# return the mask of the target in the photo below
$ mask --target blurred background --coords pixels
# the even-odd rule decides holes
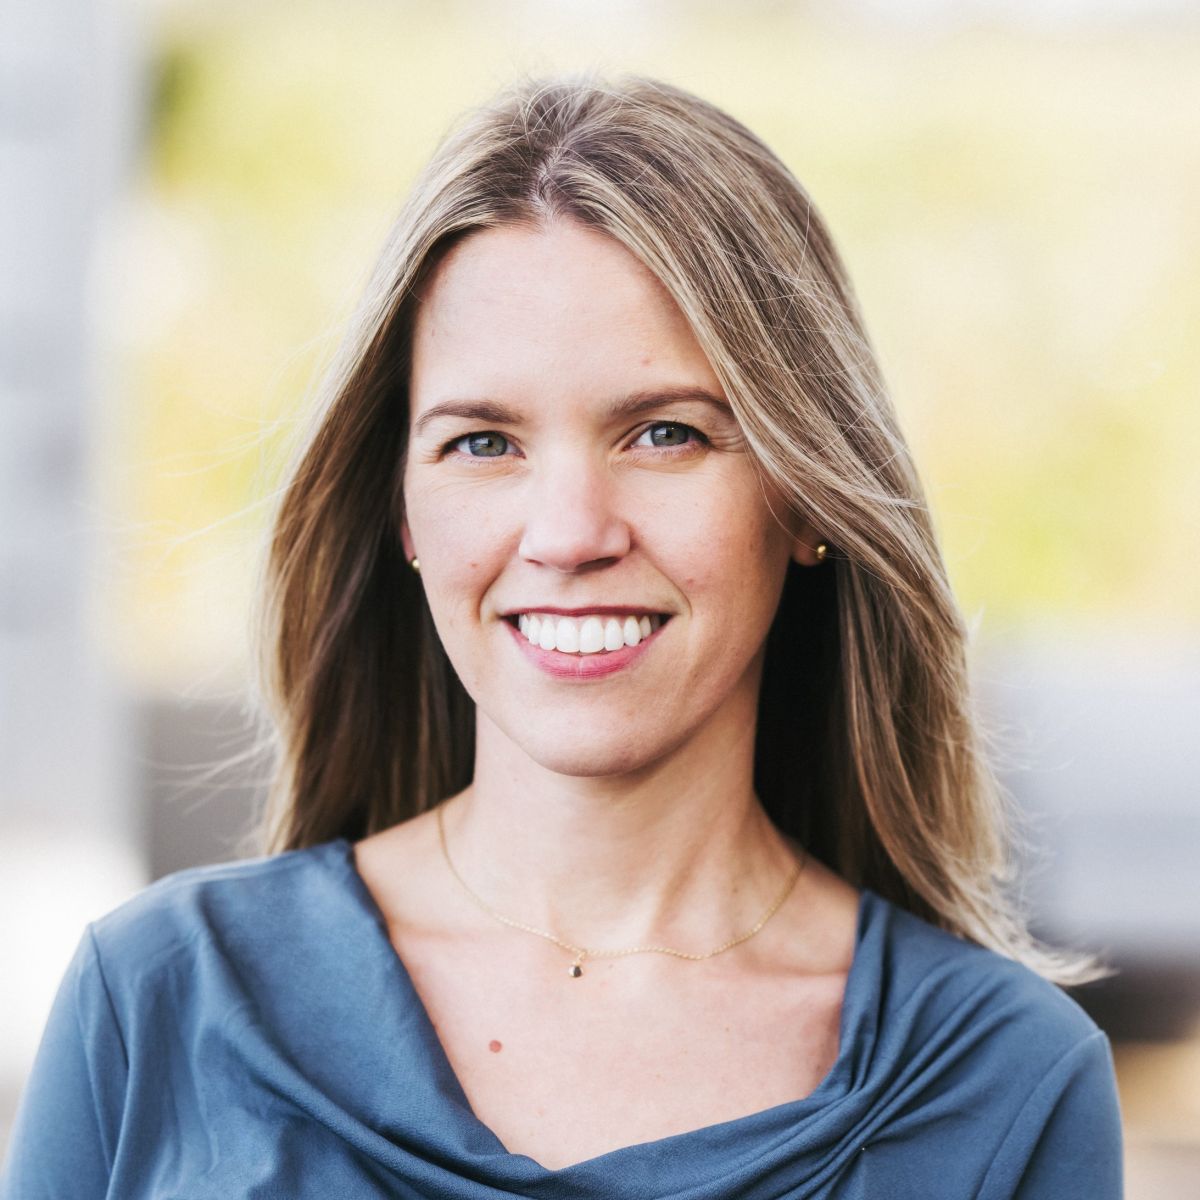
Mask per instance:
[[[516,75],[582,67],[652,73],[711,98],[766,138],[809,189],[843,251],[929,489],[954,581],[973,627],[981,701],[997,737],[998,768],[1027,818],[1028,898],[1044,936],[1104,954],[1120,973],[1075,994],[1113,1037],[1127,1125],[1130,1197],[1193,1197],[1200,1174],[1200,144],[1200,16],[1193,3],[1146,0],[741,0],[736,5],[677,0],[389,0],[6,1],[0,8],[0,970],[0,1146],[59,977],[85,925],[162,873],[235,855],[260,798],[268,764],[250,754],[249,610],[267,508],[316,381],[410,181],[452,119]]]

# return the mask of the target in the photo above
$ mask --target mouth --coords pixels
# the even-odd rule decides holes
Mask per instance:
[[[504,618],[529,644],[544,650],[582,657],[610,654],[628,648],[636,647],[651,637],[671,619],[671,614],[633,610],[618,612],[610,610],[568,615],[537,610],[507,614]]]

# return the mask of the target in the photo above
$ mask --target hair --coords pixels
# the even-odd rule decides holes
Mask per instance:
[[[427,810],[471,782],[475,709],[440,644],[419,579],[406,562],[400,537],[409,413],[408,378],[415,295],[450,246],[476,230],[568,218],[611,236],[650,269],[677,302],[724,387],[762,481],[821,532],[831,551],[818,570],[790,565],[765,655],[755,748],[754,787],[774,824],[847,879],[956,934],[1016,959],[1062,985],[1078,984],[1103,973],[1091,959],[1047,948],[1032,937],[1012,895],[1011,803],[991,771],[969,687],[968,632],[950,588],[925,495],[885,386],[843,263],[805,188],[758,137],[717,107],[673,85],[631,74],[609,81],[585,75],[519,81],[457,124],[422,171],[398,216],[281,490],[262,568],[259,595],[259,688],[274,726],[276,755],[262,836],[271,852],[305,847],[336,837],[357,839]],[[797,745],[805,747],[805,771],[794,770]]]

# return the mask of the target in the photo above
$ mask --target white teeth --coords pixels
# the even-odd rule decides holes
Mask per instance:
[[[584,619],[579,634],[579,652],[585,654],[595,653],[605,648],[604,624],[600,618],[595,616]]]
[[[556,650],[563,653],[591,654],[619,650],[626,646],[636,646],[662,625],[662,618],[656,615],[613,617],[589,616],[579,619],[549,614],[521,613],[518,618],[517,627],[529,642],[546,650]]]
[[[558,651],[566,653],[577,653],[580,647],[579,642],[579,626],[577,622],[570,618],[561,617],[558,621],[556,627],[555,647]]]

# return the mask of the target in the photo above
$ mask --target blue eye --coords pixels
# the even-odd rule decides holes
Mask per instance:
[[[463,436],[448,443],[445,449],[452,450],[464,443],[467,448],[465,452],[468,457],[482,458],[503,456],[509,444],[505,436],[493,431],[484,431]]]
[[[659,422],[647,428],[638,438],[638,444],[649,434],[651,445],[666,447],[684,446],[691,442],[704,440],[704,436],[692,427],[678,422]]]
[[[498,458],[505,457],[512,446],[509,439],[496,431],[477,431],[451,440],[442,447],[442,456],[454,454],[477,459]],[[666,449],[681,449],[707,443],[707,437],[694,428],[679,422],[657,422],[644,429],[633,445],[656,447]]]

